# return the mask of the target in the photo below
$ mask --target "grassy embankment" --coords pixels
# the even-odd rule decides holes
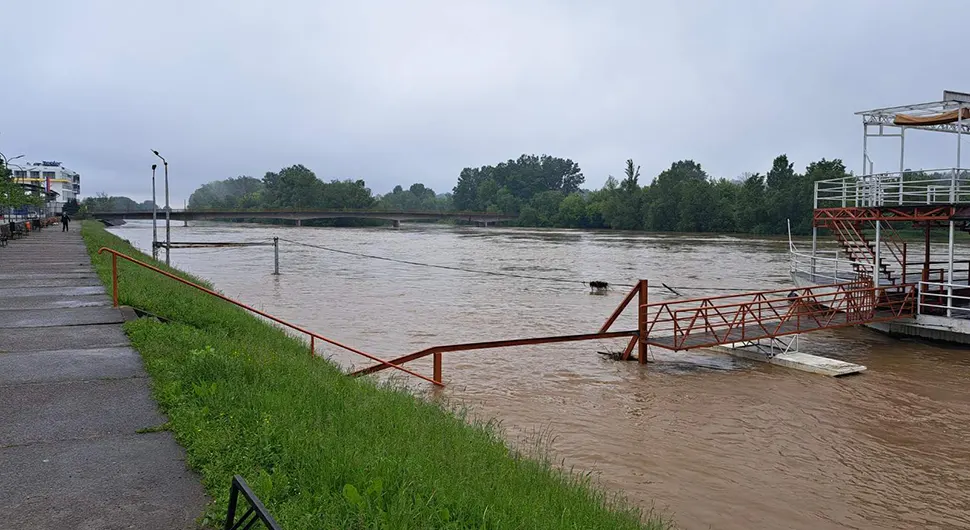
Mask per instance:
[[[124,326],[152,378],[154,395],[170,421],[165,425],[186,449],[190,466],[200,472],[207,491],[216,499],[206,517],[212,526],[225,515],[230,477],[236,473],[243,475],[286,530],[303,528],[594,529],[664,528],[655,518],[641,518],[639,512],[593,485],[588,477],[562,472],[545,458],[532,459],[509,449],[491,425],[468,422],[467,418],[402,391],[364,379],[350,379],[328,360],[309,358],[305,344],[233,306],[119,259],[121,304],[138,307],[171,320],[141,319]],[[100,278],[110,287],[110,254],[96,255],[97,248],[107,246],[164,268],[94,222],[84,222],[82,232]]]

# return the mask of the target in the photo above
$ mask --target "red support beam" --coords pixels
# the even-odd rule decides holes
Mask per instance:
[[[851,207],[823,208],[815,209],[813,215],[813,222],[816,227],[832,228],[833,221],[846,221],[856,223],[868,221],[894,221],[917,222],[948,221],[956,215],[966,213],[966,209],[958,209],[950,205],[928,205],[926,206],[868,207]]]

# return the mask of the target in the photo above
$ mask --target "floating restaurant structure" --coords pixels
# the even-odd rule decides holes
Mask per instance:
[[[863,119],[863,175],[815,182],[812,246],[810,251],[800,249],[790,239],[790,272],[792,280],[800,287],[861,281],[886,290],[891,298],[899,299],[915,288],[916,307],[913,315],[865,325],[888,333],[970,344],[970,261],[957,258],[955,240],[959,232],[970,232],[970,172],[961,167],[961,146],[964,135],[970,134],[970,94],[946,91],[940,101],[857,112]],[[905,145],[908,131],[926,131],[949,134],[955,141],[955,166],[933,170],[906,170]],[[891,138],[899,141],[899,171],[874,174],[869,150],[870,139]],[[819,229],[827,230],[838,246],[836,250],[819,250]],[[907,241],[899,234],[901,229],[916,230],[923,235],[915,241]],[[934,234],[946,235],[946,245],[933,245]]]

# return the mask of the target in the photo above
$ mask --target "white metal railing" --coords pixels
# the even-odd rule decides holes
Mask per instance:
[[[871,278],[874,267],[872,263],[850,260],[840,256],[839,251],[816,251],[815,257],[809,253],[799,252],[792,244],[790,252],[790,273],[798,275],[816,284],[829,284],[860,280],[865,277]]]
[[[919,281],[918,285],[917,302],[917,314],[941,315],[958,318],[970,318],[970,296],[954,294],[954,290],[963,290],[965,293],[969,286],[962,284]]]
[[[911,171],[883,173],[817,181],[815,185],[814,208],[892,206],[946,204],[953,204],[970,202],[970,170],[965,169],[947,168],[946,169]]]

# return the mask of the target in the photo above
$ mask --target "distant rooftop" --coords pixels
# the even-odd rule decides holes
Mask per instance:
[[[933,102],[906,105],[862,111],[855,113],[862,116],[864,124],[911,128],[951,133],[970,134],[970,94],[966,93],[950,91],[944,91],[942,100]]]

